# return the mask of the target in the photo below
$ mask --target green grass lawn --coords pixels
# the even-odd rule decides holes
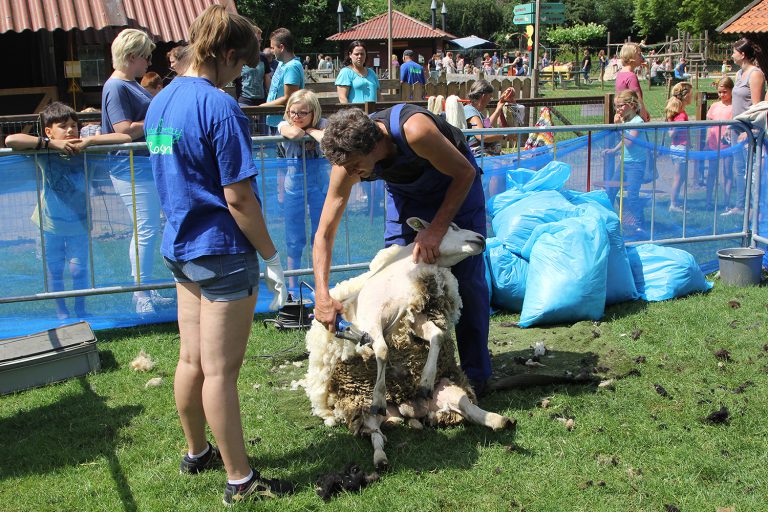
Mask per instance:
[[[305,368],[302,332],[277,332],[256,321],[239,383],[247,448],[253,464],[266,474],[296,481],[299,493],[287,498],[240,507],[244,510],[423,511],[665,511],[670,504],[682,511],[711,511],[734,504],[736,511],[764,511],[768,498],[765,412],[768,408],[768,295],[765,288],[731,288],[718,283],[710,293],[661,303],[632,303],[609,308],[603,322],[521,330],[510,325],[515,315],[494,316],[490,341],[497,379],[524,369],[512,358],[528,354],[535,341],[544,341],[554,356],[543,360],[552,371],[564,361],[597,366],[602,377],[619,377],[610,388],[589,385],[556,385],[494,392],[481,400],[482,407],[516,417],[517,431],[496,433],[474,426],[421,431],[398,428],[387,432],[390,471],[360,494],[342,494],[326,505],[316,495],[312,486],[318,474],[339,470],[351,460],[372,471],[372,450],[367,439],[353,437],[344,427],[328,428],[310,414],[309,403],[302,391],[289,391],[291,381],[300,378]],[[173,402],[172,383],[179,337],[173,324],[98,332],[102,373],[0,398],[0,507],[3,511],[220,510],[225,472],[215,471],[192,477],[178,475],[178,463],[185,449]],[[150,373],[135,373],[128,364],[143,348],[158,364]],[[731,415],[725,424],[710,424],[703,419],[724,405]],[[145,382],[163,376],[161,387],[144,389]],[[573,418],[576,427],[570,432],[558,418]],[[718,349],[728,350],[729,358],[715,356]],[[654,385],[665,387],[668,396],[659,395]]]

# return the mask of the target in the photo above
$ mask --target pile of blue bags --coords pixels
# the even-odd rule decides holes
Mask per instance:
[[[621,223],[604,191],[578,192],[562,189],[570,176],[570,166],[562,162],[553,161],[538,171],[519,169],[507,171],[506,191],[491,198],[487,204],[495,237],[488,239],[486,249],[487,277],[491,291],[491,302],[494,307],[521,314],[519,325],[523,327],[601,319],[606,305],[640,299],[651,301],[664,300],[711,288],[691,254],[679,249],[648,244],[626,249],[621,231]]]

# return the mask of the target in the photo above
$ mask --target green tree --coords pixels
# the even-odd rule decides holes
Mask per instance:
[[[554,46],[565,47],[573,51],[577,56],[581,47],[598,44],[604,39],[607,30],[605,26],[594,23],[587,23],[589,24],[577,25],[570,27],[555,27],[548,30],[545,34],[544,38]]]
[[[504,24],[502,10],[497,0],[449,0],[445,2],[448,13],[446,31],[458,37],[473,35],[489,39],[496,33],[501,31]],[[408,2],[398,6],[397,9],[406,14],[426,23],[431,23],[431,13],[428,0],[409,0]],[[443,3],[439,1],[436,21],[437,28],[442,28],[440,9]]]
[[[713,35],[714,29],[734,15],[748,4],[752,0],[718,0],[714,2],[700,2],[693,0],[682,0],[680,8],[680,20],[676,27],[692,34],[700,34],[707,30]]]
[[[655,39],[662,39],[666,35],[670,35],[674,32],[679,21],[679,13],[681,0],[636,0],[634,6],[634,13],[635,23],[638,28],[639,36],[644,37],[652,37]]]

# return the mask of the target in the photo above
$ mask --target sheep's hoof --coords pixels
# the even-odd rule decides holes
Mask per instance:
[[[377,459],[379,460],[374,460],[374,464],[376,468],[376,470],[380,473],[386,472],[389,468],[388,463],[386,456],[382,456],[384,457]]]
[[[516,419],[504,416],[502,421],[498,428],[494,429],[495,430],[515,430],[516,428]]]
[[[433,395],[433,388],[431,387],[422,386],[418,388],[417,395],[419,398],[428,399],[432,399]]]
[[[370,413],[371,415],[375,415],[386,416],[386,407],[376,406],[377,405],[372,405],[370,409]]]

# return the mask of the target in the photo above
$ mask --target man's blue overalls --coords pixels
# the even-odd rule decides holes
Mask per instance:
[[[408,145],[401,132],[400,117],[404,104],[399,104],[390,110],[390,134],[400,153],[388,168],[399,167],[421,169],[424,173],[413,182],[405,184],[386,182],[387,192],[385,240],[385,246],[411,244],[417,234],[404,222],[410,217],[416,216],[428,221],[432,220],[443,201],[447,189],[453,179],[436,169],[426,160],[416,155]],[[463,304],[460,319],[456,327],[457,345],[462,368],[471,381],[485,382],[491,376],[491,362],[487,344],[490,312],[484,258],[482,254],[465,259],[450,269],[459,282],[459,291]],[[474,182],[464,202],[453,220],[460,228],[471,230],[486,236],[486,223],[485,202],[481,179],[482,173],[468,147],[462,153],[477,171]]]

